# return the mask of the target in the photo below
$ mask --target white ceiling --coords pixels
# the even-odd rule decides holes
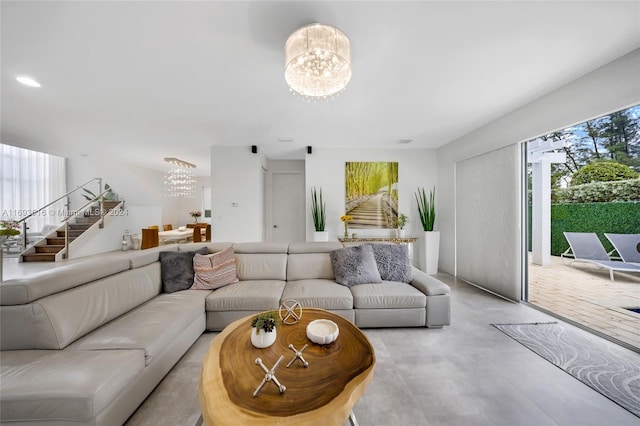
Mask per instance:
[[[508,112],[640,46],[640,2],[589,1],[351,2],[217,2],[211,1],[47,2],[1,1],[2,142],[72,158],[85,154],[94,159],[123,158],[140,166],[163,170],[165,155],[197,164],[198,175],[208,175],[210,145],[256,146],[271,158],[304,158],[304,147],[384,147],[435,148],[447,143]],[[338,100],[310,104],[290,94],[283,77],[284,42],[294,29],[311,22],[327,23],[343,30],[351,40],[353,77],[346,91]],[[39,89],[23,86],[14,79],[19,74],[31,75],[43,85]],[[412,144],[399,146],[399,139],[413,139]],[[292,137],[294,142],[279,142],[278,137]]]

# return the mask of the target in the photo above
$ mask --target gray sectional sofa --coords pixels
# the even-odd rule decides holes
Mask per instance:
[[[303,306],[323,308],[343,316],[361,327],[440,327],[450,324],[449,286],[414,268],[412,283],[385,282],[346,287],[336,283],[330,258],[330,251],[344,247],[339,243],[204,243],[166,246],[145,251],[117,253],[107,258],[96,257],[26,277],[3,282],[0,289],[0,422],[39,425],[72,424],[79,425],[121,425],[136,409],[179,359],[205,330],[218,331],[236,319],[258,312],[278,308],[283,299],[296,299]],[[225,249],[234,246],[238,282],[215,290],[186,290],[163,294],[159,251],[193,251],[204,246],[212,253]]]

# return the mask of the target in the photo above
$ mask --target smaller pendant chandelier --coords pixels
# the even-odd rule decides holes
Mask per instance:
[[[196,193],[195,188],[196,180],[192,171],[196,166],[193,164],[171,157],[167,157],[163,160],[173,165],[166,174],[165,177],[165,195],[169,197],[179,197],[194,198]]]
[[[339,94],[349,82],[351,77],[351,62],[350,41],[344,33],[336,28],[327,25],[315,23],[298,29],[286,40],[285,49],[286,62],[285,67],[285,80],[294,94],[298,94],[309,100],[322,100],[331,98]]]

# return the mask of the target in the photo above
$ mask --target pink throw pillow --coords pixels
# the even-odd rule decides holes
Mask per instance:
[[[219,288],[239,281],[236,272],[235,260],[233,246],[222,251],[208,255],[204,255],[196,254],[193,259],[194,271],[195,275],[193,285],[190,289],[199,289],[210,290]]]

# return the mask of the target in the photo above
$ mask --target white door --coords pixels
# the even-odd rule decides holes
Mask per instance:
[[[280,242],[304,242],[306,238],[305,221],[305,194],[304,175],[301,173],[282,173],[274,172],[272,175],[272,185],[271,192],[272,196],[271,205],[271,241]]]

